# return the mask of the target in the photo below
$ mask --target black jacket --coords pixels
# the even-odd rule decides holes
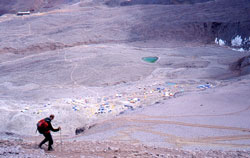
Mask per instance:
[[[51,124],[51,120],[48,116],[48,118],[45,118],[45,120],[48,124],[48,134],[50,130],[54,132],[60,131],[59,130],[59,128],[55,129],[54,129]]]

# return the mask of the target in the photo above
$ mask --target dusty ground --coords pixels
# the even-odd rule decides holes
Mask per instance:
[[[185,150],[152,146],[148,146],[140,144],[132,144],[124,142],[114,141],[113,142],[107,141],[60,141],[59,137],[57,137],[54,145],[55,149],[54,151],[47,151],[43,149],[39,149],[36,142],[28,142],[18,138],[12,139],[0,141],[0,157],[54,157],[60,157],[64,158],[73,157],[84,157],[88,158],[99,157],[111,158],[126,157],[155,157],[153,158],[162,157],[185,157],[189,158],[216,157],[227,157],[248,158],[250,153],[249,151],[239,151],[203,150],[198,149],[192,150]],[[46,146],[42,147],[46,149]]]
[[[233,1],[220,0],[194,4],[190,0],[183,4],[173,5],[178,1],[171,1],[171,5],[145,5],[139,1],[133,0],[129,4],[124,6],[124,1],[115,1],[88,0],[70,5],[62,5],[45,12],[37,12],[30,15],[21,17],[11,14],[0,15],[0,122],[1,126],[0,157],[85,157],[249,157],[250,141],[250,126],[249,122],[250,110],[249,93],[250,53],[246,51],[241,52],[235,51],[226,46],[222,47],[215,45],[214,41],[216,37],[224,39],[230,47],[232,38],[238,35],[249,38],[249,1],[245,0]],[[51,114],[57,115],[52,125],[62,127],[63,145],[61,150],[59,133],[55,133],[55,152],[37,149],[37,144],[43,138],[35,133],[35,125],[38,120]],[[149,56],[156,56],[160,59],[155,63],[147,63],[140,59]],[[74,136],[76,128],[85,129],[80,135]],[[240,46],[248,49],[249,43],[246,42]],[[55,4],[63,4],[59,0]]]

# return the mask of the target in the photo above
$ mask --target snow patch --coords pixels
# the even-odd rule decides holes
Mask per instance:
[[[226,42],[225,41],[221,39],[215,38],[215,43],[221,46],[225,46],[226,44]]]
[[[231,41],[232,46],[241,46],[242,45],[242,41],[243,41],[241,37],[241,36],[238,35],[233,39]]]
[[[249,47],[250,43],[250,37],[247,37],[243,38],[239,35],[238,35],[234,38],[232,38],[231,43],[231,46],[232,50],[242,52],[247,51]],[[215,39],[215,43],[221,46],[225,46],[230,43],[222,39],[220,39],[216,37]]]
[[[232,50],[242,52],[246,51],[242,48],[238,49],[233,48]]]

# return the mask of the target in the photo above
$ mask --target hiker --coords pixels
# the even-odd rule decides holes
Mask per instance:
[[[39,148],[41,148],[43,144],[47,142],[48,141],[49,141],[48,150],[53,150],[52,146],[53,142],[52,136],[50,132],[51,131],[56,132],[60,130],[61,128],[59,127],[56,129],[53,128],[51,124],[51,122],[54,118],[55,117],[52,113],[50,116],[41,120],[37,123],[37,129],[39,132],[39,133],[44,135],[45,139],[39,144]]]

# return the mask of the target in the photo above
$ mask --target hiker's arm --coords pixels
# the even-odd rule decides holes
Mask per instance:
[[[54,129],[51,125],[51,131],[56,132],[60,130],[60,128],[58,128]]]
[[[52,126],[53,129],[50,129],[54,132],[56,132],[60,130],[60,128],[56,128],[55,130]]]
[[[54,132],[56,132],[60,130],[60,128],[58,128],[54,129],[51,124],[50,122],[49,124],[49,129]]]

